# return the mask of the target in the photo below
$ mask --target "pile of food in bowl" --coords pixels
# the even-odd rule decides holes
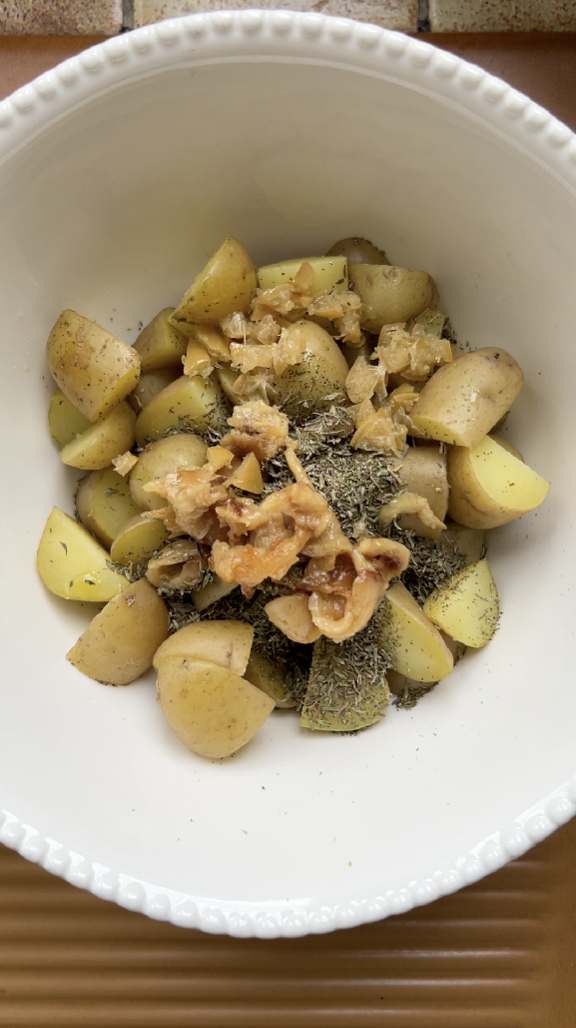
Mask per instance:
[[[127,685],[154,665],[161,709],[173,731],[190,750],[209,759],[229,756],[249,741],[276,707],[295,709],[305,729],[350,733],[380,721],[394,691],[398,705],[408,706],[448,674],[467,647],[479,648],[491,640],[499,621],[498,593],[486,558],[485,533],[538,507],[549,485],[497,431],[524,383],[521,369],[511,355],[497,346],[464,352],[457,345],[430,274],[390,265],[385,253],[363,238],[340,239],[324,256],[292,260],[257,268],[242,244],[230,237],[218,250],[175,308],[165,308],[144,328],[133,347],[75,311],[64,310],[49,335],[46,359],[58,387],[51,400],[47,420],[64,464],[89,472],[77,486],[76,520],[55,507],[49,517],[38,549],[38,569],[47,588],[65,599],[104,605],[66,657],[80,672],[106,684]]]

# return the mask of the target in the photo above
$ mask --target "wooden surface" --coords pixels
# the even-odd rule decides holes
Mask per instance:
[[[481,882],[429,906],[380,923],[326,936],[268,942],[207,936],[149,920],[106,903],[76,889],[0,846],[0,1028],[90,1026],[149,1028],[192,1025],[196,1028],[328,1028],[570,1028],[576,1026],[576,824],[574,820],[524,857]],[[513,35],[434,36],[425,37],[506,79],[576,129],[576,35]],[[19,39],[0,38],[0,97],[37,75],[97,40],[82,38]]]

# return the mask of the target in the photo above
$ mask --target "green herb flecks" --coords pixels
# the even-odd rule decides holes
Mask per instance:
[[[434,682],[432,683],[426,683],[410,685],[406,684],[402,694],[394,698],[393,705],[398,709],[403,709],[408,710],[413,709],[419,699],[427,693],[439,683]]]
[[[367,626],[360,632],[339,644],[323,636],[314,645],[309,680],[301,716],[301,724],[309,729],[344,732],[357,731],[374,723],[382,717],[389,703],[390,693],[385,676],[391,665],[391,660],[383,648],[380,639],[382,614],[378,610]]]

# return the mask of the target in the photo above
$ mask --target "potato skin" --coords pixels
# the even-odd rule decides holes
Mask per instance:
[[[434,514],[440,521],[444,521],[448,507],[448,483],[445,453],[442,453],[439,445],[410,447],[402,460],[398,474],[402,484],[407,490],[425,498]],[[398,519],[401,528],[413,531],[419,536],[434,539],[439,538],[442,530],[429,528],[421,522],[417,515],[403,514]]]
[[[363,307],[362,327],[373,333],[379,333],[384,324],[403,323],[413,317],[420,315],[425,309],[435,307],[438,297],[435,283],[429,274],[423,271],[415,271],[391,265],[380,265],[358,264],[353,267],[351,287],[360,297]]]
[[[133,682],[152,666],[152,661],[155,651],[168,636],[169,620],[167,606],[146,579],[140,579],[126,588],[100,611],[66,656],[69,661],[81,672],[91,678],[106,684],[122,686]]]
[[[60,457],[64,464],[84,470],[98,470],[108,467],[114,459],[133,447],[136,415],[126,401],[122,401],[107,416],[96,423],[62,449]]]
[[[420,437],[431,438],[457,446],[475,447],[510,407],[520,392],[523,382],[523,373],[516,361],[503,348],[489,347],[463,354],[434,373],[422,390],[410,414],[411,423]]]
[[[199,274],[168,320],[178,331],[187,336],[192,335],[194,323],[218,324],[222,319],[237,311],[245,313],[256,292],[257,284],[256,267],[244,247],[234,237],[229,237],[222,245]]]
[[[128,481],[113,468],[109,467],[92,472],[80,482],[76,494],[76,510],[81,523],[99,539],[108,550],[113,541],[125,524],[140,512],[140,508],[134,501],[130,494]]]
[[[182,375],[182,365],[178,367],[172,367],[151,371],[142,374],[135,388],[128,397],[128,401],[137,415],[163,390]]]
[[[71,310],[65,310],[60,316],[51,331],[47,343],[47,359],[49,368],[58,386],[75,407],[93,423],[106,416],[136,387],[140,374],[140,356],[127,344],[99,325]]]
[[[235,621],[215,620],[197,622],[186,626],[171,635],[158,650],[154,658],[154,666],[157,671],[167,659],[177,657],[216,664],[238,675],[243,675],[247,667],[254,636],[254,628],[246,622]]]
[[[141,373],[145,374],[162,369],[173,367],[182,370],[182,358],[186,355],[187,343],[187,338],[183,335],[170,323],[169,319],[175,308],[169,307],[162,310],[142,331],[134,344],[134,349],[141,357]]]
[[[179,467],[188,468],[202,467],[206,460],[206,445],[200,437],[193,433],[181,433],[167,436],[148,445],[140,454],[138,462],[132,469],[129,486],[133,500],[142,508],[146,510],[158,509],[167,505],[165,499],[144,489],[145,484],[164,478],[168,473],[175,472]]]
[[[501,526],[519,518],[539,506],[548,492],[548,483],[528,467],[507,448],[488,435],[475,448],[449,447],[447,460],[448,478],[450,486],[449,512],[453,520],[466,527],[476,529],[487,529]],[[507,491],[505,504],[497,499],[506,483],[514,483]]]
[[[375,246],[368,240],[362,237],[347,237],[336,242],[327,252],[327,256],[345,256],[349,265],[368,264],[373,266],[382,265],[386,265],[390,264],[384,252]]]
[[[136,442],[141,447],[161,438],[171,429],[180,430],[182,421],[192,424],[201,431],[210,426],[218,428],[222,419],[224,401],[219,384],[212,379],[206,380],[199,376],[191,377],[183,375],[159,393],[154,398],[143,410],[138,417],[135,429]]]
[[[184,745],[202,757],[217,759],[229,756],[250,741],[274,708],[274,700],[240,676],[214,664],[175,657],[164,660],[158,672],[157,691],[162,712],[169,725]]]
[[[297,321],[290,331],[295,334],[300,332],[304,339],[306,348],[303,361],[299,364],[287,369],[282,375],[273,377],[273,387],[276,401],[288,415],[301,401],[316,401],[316,409],[323,409],[335,402],[334,395],[344,398],[345,394],[344,384],[349,370],[347,363],[337,343],[323,328],[311,321]]]
[[[155,552],[162,547],[170,536],[162,520],[145,518],[142,514],[138,514],[124,525],[111,544],[110,553],[111,560],[123,566],[134,564],[146,564]]]

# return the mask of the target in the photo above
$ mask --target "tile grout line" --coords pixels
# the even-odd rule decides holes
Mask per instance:
[[[126,32],[132,30],[134,27],[134,0],[122,0],[122,11],[123,9],[122,26],[119,32]]]
[[[429,13],[429,0],[418,0],[417,23],[417,32],[430,32],[431,30]]]

